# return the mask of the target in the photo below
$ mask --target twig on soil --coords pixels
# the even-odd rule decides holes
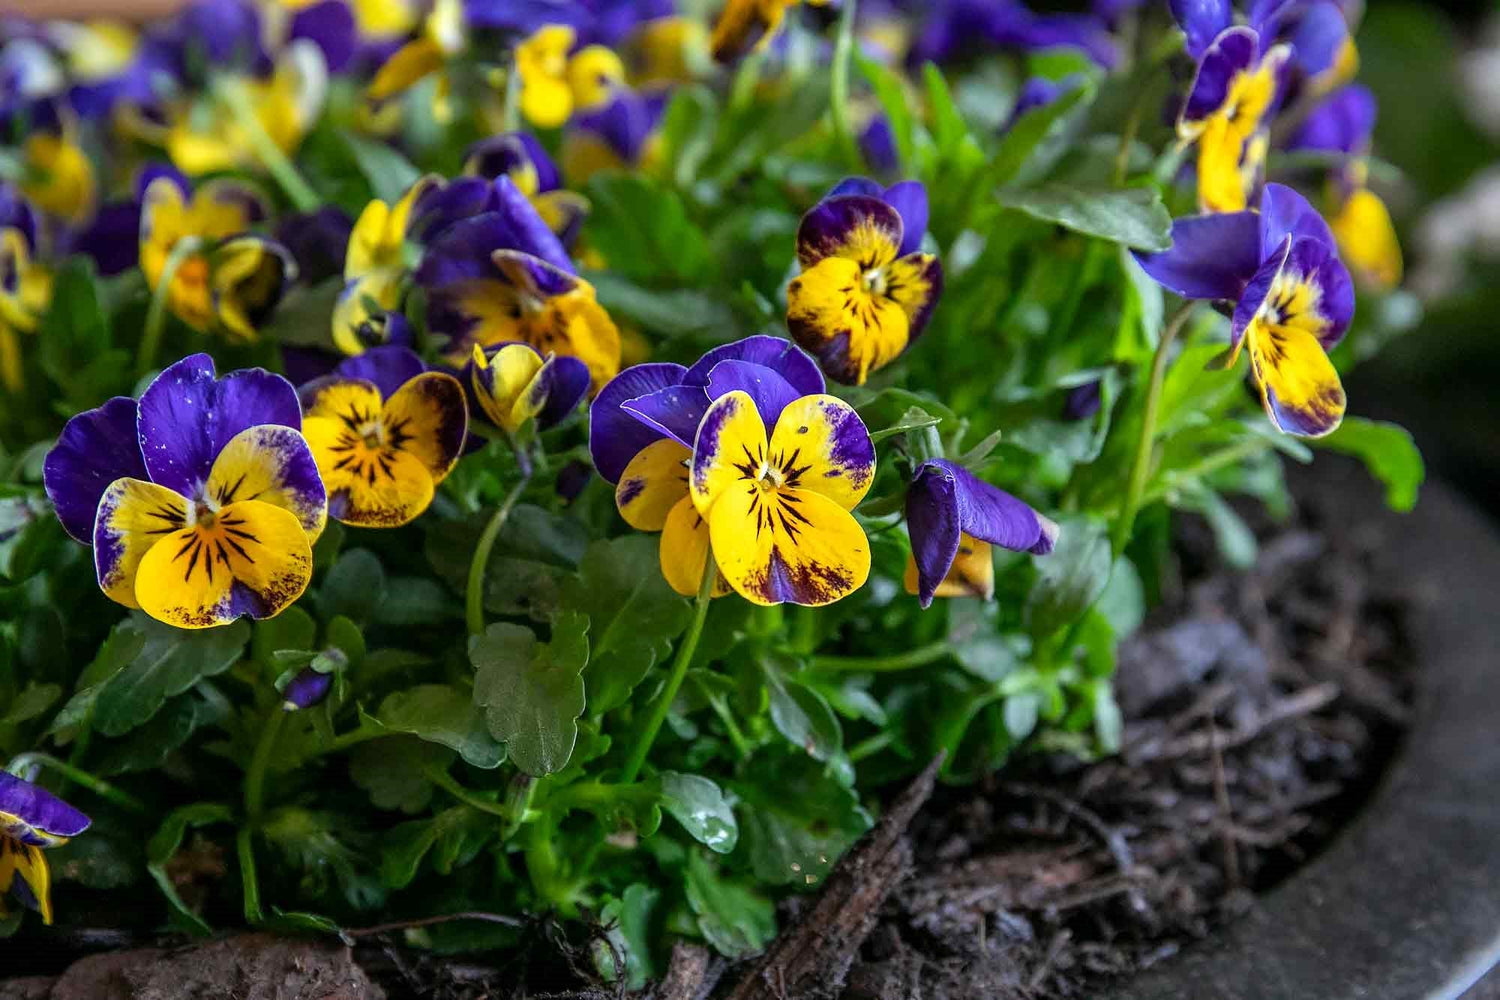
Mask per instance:
[[[353,944],[352,939],[436,925],[461,920],[468,920],[492,923],[519,928],[524,928],[530,925],[531,921],[513,916],[477,911],[465,911],[449,914],[443,914],[403,921],[394,922],[362,928],[345,928],[340,931],[340,936],[345,939],[345,944]]]

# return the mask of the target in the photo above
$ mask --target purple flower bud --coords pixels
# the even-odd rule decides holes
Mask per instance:
[[[283,707],[288,712],[312,707],[322,702],[327,696],[332,687],[333,674],[321,672],[309,665],[298,673],[287,685],[283,693],[284,698]]]

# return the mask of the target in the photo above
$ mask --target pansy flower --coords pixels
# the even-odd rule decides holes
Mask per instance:
[[[200,246],[180,260],[170,279],[168,302],[174,315],[198,331],[221,330],[237,340],[255,340],[258,326],[269,316],[297,271],[289,253],[275,241],[247,232],[248,226],[264,217],[265,209],[257,194],[229,180],[212,180],[193,190],[181,176],[162,171],[149,178],[142,198],[138,258],[149,287],[156,288],[180,240],[195,239]]]
[[[301,413],[295,391],[284,378],[260,369],[240,370],[216,379],[212,358],[198,353],[169,366],[146,388],[138,403],[122,396],[72,418],[44,462],[44,484],[64,527],[77,540],[93,545],[99,586],[109,598],[179,628],[197,628],[226,624],[246,614],[261,620],[275,615],[300,597],[312,575],[311,547],[325,526],[327,498],[307,441],[299,430]]]
[[[515,70],[520,82],[519,107],[526,120],[541,128],[555,128],[565,123],[577,109],[586,109],[604,103],[625,81],[625,68],[618,55],[605,45],[586,45],[574,51],[578,35],[570,25],[547,24],[516,45],[514,52]]]
[[[752,49],[766,46],[779,30],[788,9],[798,5],[803,0],[728,0],[715,24],[710,41],[710,48],[713,58],[720,62],[731,62],[743,56]],[[812,6],[826,6],[831,0],[806,0]]]
[[[467,433],[468,411],[463,387],[451,374],[426,370],[420,358],[404,347],[379,346],[341,362],[331,375],[310,382],[299,389],[304,413],[302,426],[328,493],[328,514],[343,523],[369,527],[395,527],[413,520],[431,504],[437,486],[449,474],[461,454]]]
[[[1060,13],[1039,14],[1016,0],[935,0],[921,6],[924,16],[907,56],[908,65],[916,67],[927,61],[943,64],[970,55],[995,50],[1017,50],[1025,52],[1064,47],[1080,50],[1101,66],[1112,67],[1119,57],[1105,21],[1093,15]]]
[[[1181,141],[1198,145],[1197,174],[1199,205],[1206,212],[1232,212],[1244,210],[1261,174],[1268,145],[1267,130],[1282,93],[1284,71],[1293,52],[1287,45],[1270,44],[1253,27],[1232,25],[1232,12],[1227,1],[1172,0],[1172,11],[1186,34],[1188,52],[1197,60],[1197,71],[1176,123]]]
[[[51,300],[52,278],[51,271],[37,260],[37,220],[31,206],[14,188],[0,182],[0,383],[13,394],[23,389],[23,369],[21,335],[33,332]]]
[[[574,410],[590,388],[590,374],[586,365],[577,358],[542,354],[526,343],[509,343],[488,347],[474,346],[472,358],[466,367],[466,380],[481,410],[490,421],[508,433],[515,433],[527,420],[535,418],[539,429],[545,429],[556,424]]]
[[[425,177],[415,182],[393,206],[377,198],[368,203],[354,224],[347,241],[343,271],[345,286],[338,298],[331,318],[333,343],[346,354],[358,354],[376,338],[380,317],[399,308],[408,271],[406,247],[414,205],[436,182],[435,178]]]
[[[573,243],[590,206],[587,199],[577,193],[563,189],[557,166],[535,138],[526,132],[510,132],[495,135],[470,147],[465,156],[464,173],[489,180],[505,176],[526,196],[543,220],[567,247]]]
[[[1057,525],[1040,515],[1024,502],[980,479],[964,467],[943,459],[928,459],[916,471],[906,496],[906,518],[913,551],[905,576],[905,590],[919,596],[923,608],[929,607],[934,597],[994,597],[994,575],[991,546],[1042,555],[1052,551],[1058,532]]]
[[[1302,96],[1321,96],[1352,80],[1358,69],[1358,52],[1342,4],[1339,0],[1257,0],[1249,10],[1249,25],[1264,39],[1288,44],[1292,52],[1289,68],[1292,77],[1289,83]]]
[[[298,280],[310,287],[342,275],[353,226],[349,216],[343,209],[333,205],[326,205],[310,212],[289,214],[278,220],[274,229],[274,237],[290,254],[298,267]]]
[[[651,166],[659,155],[660,128],[669,95],[666,91],[643,92],[621,89],[605,104],[578,114],[569,122],[564,138],[561,156],[564,174],[572,185],[582,185],[598,172]]]
[[[669,13],[641,22],[625,41],[622,51],[630,71],[630,81],[634,87],[660,86],[690,82],[701,77],[709,67],[709,32],[699,20]]]
[[[1290,188],[1274,183],[1265,186],[1258,211],[1200,215],[1173,221],[1173,245],[1167,252],[1134,254],[1146,272],[1162,286],[1185,298],[1233,302],[1230,363],[1248,346],[1252,373],[1271,421],[1283,432],[1316,438],[1334,431],[1341,421],[1347,404],[1340,380],[1326,352],[1336,345],[1348,328],[1355,310],[1352,278],[1339,257],[1330,227],[1302,196]]]
[[[626,370],[604,388],[590,408],[590,447],[596,471],[616,487],[616,505],[625,521],[640,531],[662,532],[659,558],[664,577],[677,592],[692,597],[700,586],[710,546],[710,526],[689,495],[689,471],[698,429],[713,402],[713,385],[737,384],[762,385],[786,400],[823,399],[824,380],[814,361],[789,342],[772,336],[755,336],[711,350],[690,368],[668,363],[641,364]],[[715,596],[730,592],[732,580],[722,571],[716,582]],[[805,461],[799,453],[797,469]]]
[[[50,870],[42,850],[63,845],[87,829],[91,822],[89,817],[44,789],[5,771],[0,771],[0,920],[8,914],[3,897],[8,893],[27,907],[38,911],[46,925],[54,922],[50,894]]]
[[[470,359],[474,345],[488,346],[509,342],[525,342],[541,353],[578,358],[587,365],[595,391],[619,371],[621,351],[620,332],[596,298],[593,287],[574,273],[573,266],[559,240],[508,176],[493,182],[494,208],[450,226],[428,247],[415,279],[428,292],[428,328],[451,339],[446,355],[454,366]]]
[[[74,126],[61,122],[57,129],[39,129],[29,134],[22,147],[22,176],[20,188],[30,201],[42,211],[71,225],[80,225],[92,215],[97,202],[97,183],[92,163],[79,145]]]
[[[451,82],[446,71],[447,64],[466,51],[468,42],[461,0],[436,0],[426,17],[417,36],[390,54],[379,67],[365,92],[367,100],[377,105],[403,93],[428,76],[440,74],[433,100],[434,115],[441,123],[452,117],[448,97],[451,90]]]
[[[787,326],[794,340],[817,357],[828,376],[845,383],[864,384],[869,374],[894,360],[923,332],[942,287],[942,270],[936,255],[918,252],[928,216],[927,192],[920,182],[905,181],[883,190],[874,182],[860,177],[842,182],[803,217],[798,233],[798,256],[802,271],[788,286]]]
[[[1368,187],[1368,166],[1365,158],[1369,152],[1378,107],[1374,95],[1364,86],[1351,85],[1329,96],[1310,113],[1289,142],[1289,149],[1343,154],[1349,158],[1342,167],[1334,171],[1330,180],[1330,199],[1335,207],[1329,222],[1344,259],[1358,279],[1375,289],[1389,289],[1401,284],[1403,264],[1401,248],[1389,212],[1381,198]]]

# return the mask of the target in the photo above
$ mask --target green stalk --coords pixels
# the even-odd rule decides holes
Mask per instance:
[[[622,784],[629,784],[635,781],[654,741],[680,689],[703,630],[717,575],[717,565],[710,550],[705,561],[705,568],[696,599],[694,618],[678,648],[667,684],[654,704],[644,729],[633,748],[620,780]]]
[[[211,89],[214,97],[226,106],[242,129],[256,157],[282,189],[299,212],[315,211],[321,204],[321,198],[302,176],[292,162],[265,130],[244,92],[233,83],[222,78],[212,81]]]
[[[1166,367],[1171,345],[1194,311],[1196,302],[1188,302],[1170,319],[1161,336],[1154,354],[1140,430],[1124,501],[1111,538],[1113,555],[1117,558],[1123,551],[1130,538],[1135,518],[1140,508],[1150,470],[1155,434]]]
[[[434,784],[465,805],[510,821],[512,817],[510,811],[500,804],[483,799],[465,789],[445,771],[434,767],[425,769],[424,773]]]
[[[470,635],[481,635],[485,629],[483,604],[485,571],[492,549],[512,510],[529,481],[529,475],[523,475],[503,501],[484,528],[471,561],[466,588],[466,620]]]
[[[1156,489],[1148,492],[1143,499],[1143,506],[1165,498],[1171,487],[1181,482],[1202,478],[1230,465],[1259,454],[1274,447],[1272,442],[1258,438],[1242,442],[1214,453],[1196,463],[1170,474],[1171,486]]]
[[[849,95],[850,91],[850,68],[854,45],[854,24],[857,4],[856,0],[844,0],[836,36],[830,79],[830,112],[835,137],[849,165],[857,170],[862,164],[862,158],[850,117]]]
[[[889,672],[906,670],[930,664],[949,654],[952,647],[946,639],[900,653],[882,657],[836,656],[815,656],[808,662],[812,670],[831,672]]]
[[[243,910],[246,921],[253,927],[263,921],[263,911],[260,900],[258,881],[258,874],[251,841],[252,831],[250,825],[240,827],[236,837],[237,856],[240,864],[242,878]]]
[[[244,807],[247,818],[252,824],[260,818],[264,805],[264,786],[270,758],[287,712],[278,703],[273,708],[263,727],[246,774],[244,788]]]
[[[38,768],[46,768],[83,787],[118,806],[136,812],[147,812],[148,808],[145,803],[111,784],[73,765],[46,754],[35,752],[27,752],[12,758],[6,768],[8,772],[29,781],[28,772]]]
[[[171,289],[176,273],[187,258],[203,250],[202,241],[195,237],[187,236],[178,240],[169,253],[152,294],[137,355],[137,373],[143,375],[154,367],[164,330]]]

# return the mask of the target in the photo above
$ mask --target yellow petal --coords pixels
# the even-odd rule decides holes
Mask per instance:
[[[1301,327],[1256,322],[1251,324],[1245,335],[1254,378],[1261,390],[1266,412],[1277,428],[1287,433],[1310,437],[1326,436],[1338,427],[1345,413],[1346,399],[1338,374],[1315,336]]]
[[[317,540],[326,523],[326,498],[318,483],[308,481],[310,450],[301,433],[293,428],[277,425],[257,425],[237,434],[222,448],[212,467],[204,492],[222,506],[251,498],[289,511],[298,518],[311,543]]]
[[[108,597],[128,607],[137,607],[136,580],[141,562],[152,547],[185,524],[190,504],[183,496],[167,488],[141,479],[123,478],[112,483],[105,491],[98,506],[94,536],[95,561],[99,586]]]
[[[452,469],[461,454],[467,433],[468,411],[464,391],[457,379],[443,372],[426,372],[409,380],[385,401],[382,418],[388,444],[416,457],[427,470],[433,483],[440,483]]]
[[[991,543],[977,540],[965,533],[960,535],[959,549],[949,571],[933,593],[937,597],[976,597],[987,600],[994,597],[994,569]],[[904,577],[904,589],[909,594],[916,595],[920,593],[918,571],[914,557],[909,557]]]
[[[344,523],[369,527],[396,527],[412,521],[431,504],[435,489],[432,476],[424,464],[410,452],[368,443],[336,416],[304,417],[303,432],[313,450],[329,498],[328,515]]]
[[[437,71],[443,66],[445,57],[439,45],[431,38],[423,37],[409,42],[390,56],[380,67],[366,91],[367,100],[377,102],[384,101],[408,89],[420,80]]]
[[[692,453],[677,441],[664,438],[645,447],[632,458],[622,473],[615,491],[617,508],[626,522],[636,529],[646,531],[662,531],[672,510],[688,497],[688,467]]]
[[[595,107],[608,101],[616,89],[624,84],[625,68],[619,56],[607,46],[595,44],[583,47],[569,59],[567,66],[567,77],[574,105],[580,108]]]
[[[288,510],[257,500],[245,500],[222,507],[211,520],[167,534],[142,557],[136,577],[136,598],[143,611],[157,619],[180,628],[201,628],[226,624],[247,613],[257,619],[273,617],[303,594],[312,574],[312,548],[301,522]]]
[[[685,494],[671,508],[665,519],[660,542],[659,559],[664,578],[677,593],[690,597],[696,596],[701,586],[702,575],[707,566],[710,538],[709,527]],[[733,590],[721,574],[717,574],[712,593],[713,598],[726,595]]]
[[[526,391],[543,367],[544,360],[535,350],[524,344],[507,344],[499,349],[492,359],[476,344],[473,351],[474,373],[471,381],[476,398],[489,419],[504,430],[514,432],[537,410],[528,405],[529,395]]]
[[[907,346],[911,322],[902,305],[892,298],[865,289],[859,262],[839,255],[824,258],[793,280],[788,287],[787,327],[796,342],[819,358],[825,371],[840,381],[863,385],[869,374],[897,357]]]
[[[694,447],[690,477],[690,494],[697,509],[706,516],[720,497],[743,480],[758,481],[764,474],[767,463],[768,442],[765,428],[751,395],[736,389],[720,397],[709,406],[699,424]]]
[[[783,471],[788,486],[810,490],[824,495],[846,510],[853,510],[867,493],[873,481],[875,469],[875,453],[864,424],[850,405],[834,396],[821,394],[801,397],[783,408],[770,440],[770,462]]]
[[[708,515],[714,557],[725,579],[741,595],[755,604],[770,605],[788,602],[806,606],[822,606],[843,598],[864,584],[870,571],[869,541],[855,518],[832,500],[811,491],[791,489],[765,490],[755,483],[741,481],[721,495]]]
[[[19,843],[6,838],[0,838],[0,851],[10,850],[11,854],[9,863],[0,858],[0,868],[9,867],[12,872],[11,886],[15,877],[24,880],[31,894],[35,899],[39,913],[45,925],[51,925],[53,921],[53,911],[50,895],[50,870],[42,849],[37,846]]]
[[[1403,271],[1402,251],[1388,210],[1378,195],[1366,188],[1358,188],[1346,199],[1340,211],[1330,222],[1344,260],[1354,274],[1368,285],[1381,290],[1392,289],[1401,283]]]

